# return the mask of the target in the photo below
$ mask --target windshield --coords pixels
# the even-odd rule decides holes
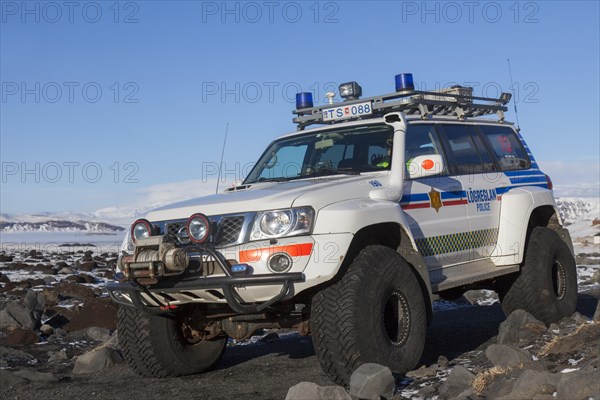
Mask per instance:
[[[282,181],[339,174],[357,174],[364,172],[383,170],[389,170],[391,150],[393,139],[393,131],[391,127],[386,125],[364,125],[355,127],[334,129],[290,137],[273,142],[261,157],[244,182],[244,184],[271,181]]]

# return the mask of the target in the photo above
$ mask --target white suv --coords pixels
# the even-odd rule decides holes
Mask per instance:
[[[410,73],[396,76],[396,93],[361,100],[361,87],[353,81],[339,86],[343,102],[314,107],[310,93],[298,93],[294,120],[299,130],[272,142],[242,184],[221,193],[162,207],[133,223],[118,263],[120,282],[108,285],[109,294],[119,303],[119,340],[131,367],[142,375],[161,377],[198,373],[213,367],[221,357],[228,337],[244,339],[263,327],[297,327],[302,334],[312,334],[315,350],[325,371],[342,384],[361,363],[378,362],[401,374],[413,368],[421,358],[427,325],[432,319],[432,302],[439,298],[455,298],[471,288],[496,289],[506,313],[521,307],[548,324],[575,312],[577,281],[571,242],[556,208],[550,179],[542,173],[517,128],[503,120],[510,94],[504,92],[499,99],[473,97],[470,88],[456,87],[434,92],[415,91]]]

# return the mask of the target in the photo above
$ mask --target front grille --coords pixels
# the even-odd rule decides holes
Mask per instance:
[[[241,232],[244,224],[245,216],[236,216],[232,217],[224,217],[221,221],[219,227],[218,234],[218,238],[217,242],[220,244],[225,244],[234,243],[238,241]]]
[[[244,215],[237,215],[231,216],[209,218],[216,228],[216,236],[211,237],[216,243],[218,245],[225,245],[235,243],[240,240],[240,235],[244,227],[245,217]],[[179,220],[165,223],[161,233],[167,234],[173,237],[178,238],[180,243],[184,244],[188,244],[189,240],[187,237],[187,233],[183,233],[183,239],[179,233],[181,229],[186,227],[187,220]]]

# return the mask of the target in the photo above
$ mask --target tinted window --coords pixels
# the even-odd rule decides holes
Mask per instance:
[[[522,145],[513,130],[509,127],[493,126],[488,126],[482,125],[480,128],[490,143],[497,157],[502,170],[513,170],[526,169],[530,168],[530,161]]]
[[[448,146],[450,162],[453,173],[460,175],[489,172],[495,169],[492,161],[484,146],[473,127],[466,125],[451,124],[443,126],[444,132]]]

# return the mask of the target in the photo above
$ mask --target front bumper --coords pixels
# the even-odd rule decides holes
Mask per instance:
[[[194,276],[182,277],[176,280],[161,280],[152,285],[144,286],[134,280],[118,283],[109,283],[106,288],[111,298],[117,303],[129,306],[134,306],[143,311],[153,314],[169,312],[170,305],[167,299],[171,293],[191,292],[197,290],[221,290],[228,305],[234,312],[245,314],[260,312],[278,302],[290,299],[295,295],[294,283],[306,282],[303,272],[294,272],[274,274],[261,274],[253,275],[251,268],[247,273],[241,274],[233,273],[229,264],[221,253],[211,249],[205,248],[200,250],[202,254],[212,258],[224,275],[210,276]],[[238,292],[239,287],[266,286],[281,286],[280,291],[271,298],[259,303],[246,304]]]

